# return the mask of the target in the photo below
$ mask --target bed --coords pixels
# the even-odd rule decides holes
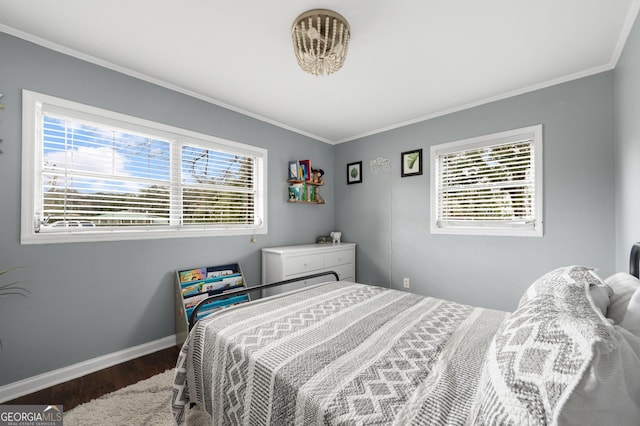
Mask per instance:
[[[214,425],[328,425],[349,424],[372,425],[433,425],[466,424],[499,425],[594,424],[639,425],[640,419],[640,322],[640,283],[638,276],[640,244],[632,248],[630,273],[619,273],[602,280],[592,268],[574,265],[556,269],[537,279],[527,290],[513,313],[485,309],[395,290],[345,281],[330,281],[304,289],[265,298],[214,313],[196,322],[181,350],[174,379],[172,409],[176,423],[184,424],[186,408],[195,405],[210,414]]]

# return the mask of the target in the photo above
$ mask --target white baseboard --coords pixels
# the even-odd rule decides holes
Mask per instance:
[[[151,353],[159,351],[176,345],[176,336],[174,335],[140,345],[71,365],[9,384],[0,387],[0,403],[12,400],[19,397],[95,372]],[[43,401],[41,402],[55,404],[58,402],[52,401]]]

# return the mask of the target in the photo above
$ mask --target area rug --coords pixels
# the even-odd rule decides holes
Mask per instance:
[[[175,424],[171,412],[172,383],[174,374],[174,369],[165,372],[78,406],[64,414],[64,426],[100,426],[104,425],[149,426],[166,426]],[[209,425],[213,422],[208,414],[195,408],[188,411],[186,418],[187,425]]]

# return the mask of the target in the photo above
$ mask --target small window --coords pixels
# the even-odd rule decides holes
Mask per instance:
[[[24,90],[23,96],[23,172],[22,243],[31,243],[114,240],[266,233],[266,150],[197,133]]]
[[[533,236],[543,236],[542,200],[542,125],[437,145],[431,146],[431,232],[443,234]]]

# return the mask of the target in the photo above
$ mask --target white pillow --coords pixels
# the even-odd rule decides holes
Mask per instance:
[[[613,292],[610,298],[610,305],[607,313],[607,317],[613,320],[615,324],[620,324],[624,317],[632,295],[640,286],[640,280],[627,273],[621,272],[613,275],[605,279],[605,283],[609,285]]]
[[[630,300],[625,314],[623,320],[620,324],[620,326],[626,329],[635,335],[640,337],[640,286],[633,294]]]
[[[596,307],[602,312],[603,316],[607,316],[608,309],[610,305],[610,298],[613,293],[613,291],[609,285],[605,284],[589,287],[590,295]]]
[[[556,424],[561,425],[613,425],[620,426],[624,425],[637,426],[640,415],[640,382],[638,378],[640,374],[640,338],[621,327],[617,326],[615,349],[608,353],[602,348],[597,352],[583,375],[583,379],[571,394],[560,415]]]

